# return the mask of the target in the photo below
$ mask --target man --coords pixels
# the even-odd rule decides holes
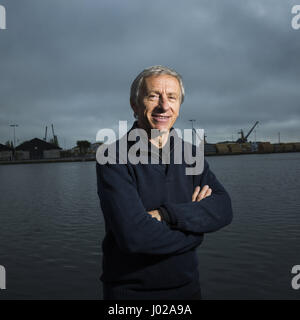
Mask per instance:
[[[104,299],[110,300],[159,299],[201,299],[196,248],[202,243],[204,233],[216,231],[230,223],[232,219],[231,201],[229,195],[210,170],[205,160],[203,173],[193,176],[185,174],[186,164],[165,163],[153,164],[124,164],[120,161],[116,163],[97,164],[98,193],[105,220],[106,234],[103,243],[103,271],[101,278],[103,285]],[[155,66],[146,69],[137,76],[131,87],[130,103],[137,120],[124,138],[135,128],[144,129],[148,135],[151,155],[153,150],[160,156],[173,131],[173,126],[179,114],[180,107],[184,99],[184,89],[181,77],[176,71],[162,66]],[[159,130],[160,135],[150,136],[151,129]],[[125,156],[119,153],[119,141],[117,141],[117,152],[119,157]],[[175,153],[173,144],[170,154]],[[128,149],[132,146],[128,143]]]

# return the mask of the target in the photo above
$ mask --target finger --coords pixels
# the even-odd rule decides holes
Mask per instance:
[[[212,193],[212,189],[209,188],[206,192],[202,200],[207,197],[209,197]]]
[[[154,212],[151,216],[159,221],[161,221],[161,217],[159,213],[158,212]]]
[[[197,186],[194,191],[193,195],[192,196],[192,200],[193,202],[197,200],[196,199],[200,191],[200,186]]]
[[[197,201],[201,201],[204,197],[206,193],[209,188],[209,186],[207,185],[205,185],[200,192],[197,197]]]
[[[209,188],[206,193],[204,197],[205,198],[209,196],[211,196],[212,192],[212,189]]]
[[[150,211],[146,212],[152,216],[156,215],[155,214],[155,211],[151,210],[153,211]]]

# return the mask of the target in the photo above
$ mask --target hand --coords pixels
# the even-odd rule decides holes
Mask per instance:
[[[161,217],[159,211],[157,210],[152,210],[154,211],[149,211],[148,214],[149,214],[154,218],[155,218],[159,221],[161,221]]]
[[[198,202],[207,197],[211,195],[212,193],[212,189],[210,189],[208,185],[205,185],[201,190],[200,186],[198,186],[196,187],[192,196],[192,200],[193,202],[197,201]]]

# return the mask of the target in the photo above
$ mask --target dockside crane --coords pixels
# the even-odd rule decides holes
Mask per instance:
[[[45,130],[45,134],[44,141],[47,141],[47,133],[48,127],[46,126]]]
[[[58,140],[57,136],[55,135],[54,128],[53,124],[50,126],[52,127],[53,141],[52,142],[55,146],[59,147]]]
[[[241,134],[241,138],[240,138],[235,142],[238,143],[246,143],[248,138],[258,124],[259,122],[260,121],[256,121],[256,122],[250,130],[246,136],[244,136],[244,133],[242,129],[240,129],[242,130],[238,133]]]

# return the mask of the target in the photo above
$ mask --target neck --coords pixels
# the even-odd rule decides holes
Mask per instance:
[[[160,136],[159,134],[158,136],[151,139],[150,137],[149,141],[153,144],[158,148],[163,148],[166,143],[168,139],[169,133],[169,131],[164,131],[166,132],[160,132]]]

